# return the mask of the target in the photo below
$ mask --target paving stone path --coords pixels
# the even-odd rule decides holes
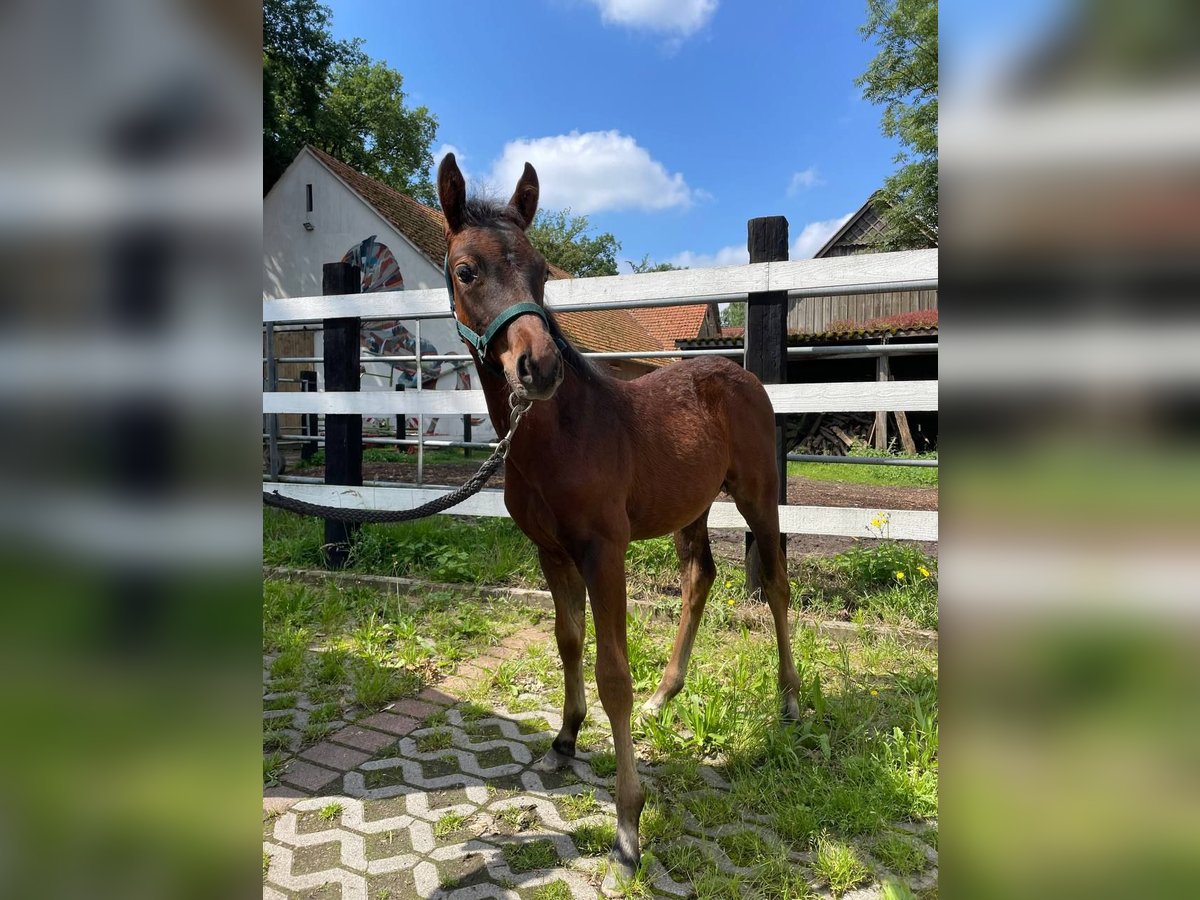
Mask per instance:
[[[335,731],[319,743],[301,750],[302,733],[315,706],[299,693],[291,707],[264,711],[264,721],[283,720],[293,754],[284,765],[277,786],[264,789],[263,898],[321,898],[325,900],[407,900],[413,898],[537,900],[570,896],[578,900],[598,897],[605,853],[584,855],[571,836],[582,828],[615,824],[612,774],[596,774],[608,750],[580,751],[569,770],[548,775],[532,768],[562,724],[557,707],[511,712],[499,706],[483,710],[463,698],[488,679],[498,665],[537,646],[552,646],[552,633],[544,626],[521,630],[460,668],[442,683],[354,723],[334,722]],[[750,809],[735,823],[705,828],[684,810],[685,834],[676,840],[697,845],[727,874],[750,875],[752,868],[735,866],[718,842],[733,832],[750,830],[775,846],[782,843]],[[654,894],[660,898],[696,896],[691,884],[675,882],[657,861],[649,872]],[[909,884],[918,891],[937,882],[937,851],[913,838],[931,866]],[[729,785],[714,768],[699,767],[708,791],[728,791]],[[604,731],[609,727],[594,691],[589,698],[589,717]],[[877,900],[881,889],[876,885],[845,893],[846,900]],[[791,852],[791,859],[806,872],[812,854]],[[649,788],[658,773],[644,762],[639,765]],[[287,695],[267,693],[263,695],[266,706]],[[832,897],[812,878],[816,896]],[[572,803],[570,799],[589,794],[595,802]],[[269,656],[264,658],[264,680],[269,682]],[[572,818],[582,807],[588,814]]]

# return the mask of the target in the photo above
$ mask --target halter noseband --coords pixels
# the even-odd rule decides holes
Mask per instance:
[[[481,336],[464,324],[457,318],[454,286],[449,265],[448,253],[444,260],[444,276],[456,327],[462,341],[477,350],[480,361],[485,365],[491,365],[486,358],[488,346],[492,340],[501,329],[513,320],[523,315],[537,315],[549,328],[549,321],[545,311],[541,306],[530,302],[517,303],[508,307],[495,318]]]

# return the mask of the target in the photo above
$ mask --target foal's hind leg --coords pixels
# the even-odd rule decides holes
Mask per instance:
[[[777,639],[779,662],[778,681],[783,703],[783,711],[786,718],[797,720],[800,715],[799,700],[800,678],[795,666],[791,649],[788,615],[790,603],[790,587],[787,576],[786,561],[781,549],[775,486],[772,482],[751,498],[734,492],[735,503],[754,534],[753,554],[758,558],[750,560],[750,575],[756,575],[772,613]]]
[[[565,690],[561,730],[539,764],[541,770],[550,771],[561,769],[576,752],[576,738],[586,714],[586,702],[582,671],[582,653],[585,634],[586,590],[584,581],[572,559],[539,549],[540,561],[555,603],[555,634],[564,672]]]
[[[673,535],[680,564],[682,592],[682,606],[680,622],[671,657],[656,692],[643,706],[644,711],[651,714],[659,712],[663,706],[677,695],[684,685],[692,647],[709,592],[716,576],[716,568],[712,557],[707,525],[708,509],[699,518]]]

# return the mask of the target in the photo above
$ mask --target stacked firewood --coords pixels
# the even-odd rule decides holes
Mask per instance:
[[[830,455],[845,455],[850,448],[856,445],[869,444],[873,436],[875,417],[873,413],[842,413],[808,414],[788,416],[785,431],[788,452]]]

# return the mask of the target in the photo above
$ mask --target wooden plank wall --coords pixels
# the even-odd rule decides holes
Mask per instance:
[[[820,333],[827,331],[833,322],[844,320],[863,322],[876,318],[921,310],[937,309],[937,290],[932,290],[918,291],[903,291],[867,294],[798,298],[790,302],[787,326],[789,332]]]
[[[314,340],[312,331],[277,329],[274,336],[274,348],[277,357],[309,357],[320,354],[314,354]],[[299,392],[302,388],[299,382],[301,370],[314,370],[319,367],[315,364],[302,364],[291,363],[277,365],[277,378],[282,379],[292,379],[292,381],[281,381],[276,389],[280,392]],[[302,428],[302,415],[289,413],[279,415],[279,426],[282,433],[299,433]],[[266,338],[263,334],[263,355],[266,356]],[[265,363],[263,369],[265,384],[266,370]]]

